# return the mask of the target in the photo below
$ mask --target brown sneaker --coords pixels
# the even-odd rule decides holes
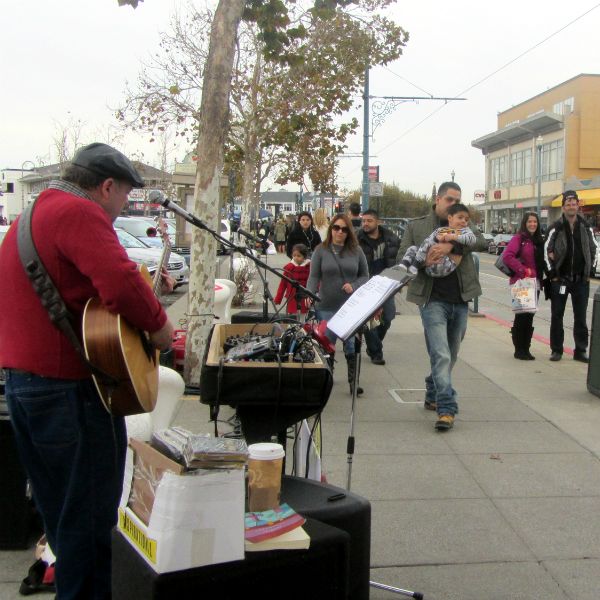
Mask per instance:
[[[454,416],[446,414],[442,415],[441,414],[435,424],[435,429],[439,431],[446,431],[452,428],[454,423]]]

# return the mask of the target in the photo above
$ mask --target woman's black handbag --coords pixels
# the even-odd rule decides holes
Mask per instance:
[[[500,254],[497,258],[494,264],[495,267],[501,271],[501,272],[510,277],[514,275],[514,273],[512,269],[511,269],[504,263],[502,254]]]

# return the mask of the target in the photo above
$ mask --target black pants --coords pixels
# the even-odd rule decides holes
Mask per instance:
[[[517,331],[529,331],[533,324],[534,313],[516,313],[514,317],[513,330]]]
[[[576,352],[586,352],[588,344],[588,328],[586,322],[586,317],[589,293],[589,282],[582,278],[574,282],[564,280],[551,282],[551,323],[550,334],[551,350],[562,354],[563,350],[564,336],[563,319],[568,296],[570,293],[574,319],[573,332]],[[565,294],[560,293],[561,286],[565,286]]]

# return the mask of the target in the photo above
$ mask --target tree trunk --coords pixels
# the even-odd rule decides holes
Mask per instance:
[[[253,213],[255,220],[259,218],[258,212],[254,210],[255,186],[256,145],[257,141],[256,134],[254,127],[250,124],[244,140],[244,160],[242,194],[241,227],[247,231],[250,231],[250,217]]]
[[[245,128],[244,145],[244,162],[242,200],[241,227],[246,230],[250,230],[250,214],[254,214],[255,219],[260,219],[259,210],[253,210],[255,194],[255,183],[256,165],[259,160],[258,145],[257,118],[259,95],[259,86],[261,82],[263,64],[258,43],[256,45],[257,53],[252,75],[247,124]]]
[[[194,212],[213,230],[220,231],[218,215],[220,179],[223,162],[223,149],[228,127],[230,87],[237,31],[245,5],[245,0],[220,0],[214,15],[211,31],[209,53],[204,72],[197,151],[198,158],[195,187]],[[210,233],[194,228],[192,240],[191,267],[188,301],[188,328],[184,377],[189,386],[199,386],[202,360],[213,319],[214,285],[216,266],[216,242]]]

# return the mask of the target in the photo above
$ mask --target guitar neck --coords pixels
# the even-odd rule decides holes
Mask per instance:
[[[167,267],[171,251],[171,246],[169,238],[165,228],[162,228],[161,236],[163,240],[163,247],[161,255],[153,280],[153,292],[158,297],[160,296],[161,284],[161,277],[162,269]]]

